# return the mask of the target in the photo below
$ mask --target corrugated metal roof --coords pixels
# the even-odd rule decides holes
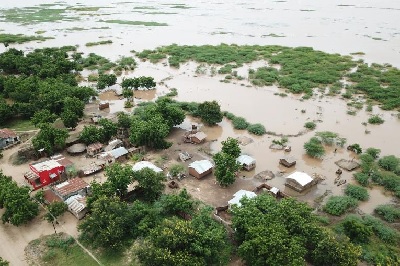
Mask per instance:
[[[304,186],[311,182],[312,182],[313,178],[307,174],[303,172],[295,172],[293,173],[287,177],[285,178],[290,179],[292,179],[299,183],[302,186]]]
[[[213,168],[213,164],[210,161],[206,160],[199,160],[201,161],[196,161],[189,164],[189,167],[194,168],[197,173],[201,174],[207,171],[212,168]]]
[[[137,162],[132,168],[133,171],[139,171],[143,169],[144,168],[149,168],[157,173],[164,171],[160,168],[156,166],[150,162],[146,161],[139,161],[141,162]]]
[[[237,158],[237,162],[241,164],[242,165],[250,165],[257,162],[256,161],[256,160],[250,156],[248,155],[241,155]]]
[[[67,181],[57,185],[53,187],[53,190],[63,197],[75,192],[76,192],[84,188],[89,186],[90,185],[80,178],[74,178]]]
[[[256,197],[257,195],[257,194],[251,191],[243,190],[239,190],[234,194],[234,198],[228,201],[229,206],[230,205],[235,204],[240,207],[241,205],[240,201],[243,197],[252,198]]]
[[[40,162],[33,164],[32,165],[33,168],[37,170],[36,171],[40,172],[43,171],[47,171],[61,166],[61,164],[54,160],[45,160],[47,161]]]
[[[111,150],[110,152],[109,150],[109,154],[110,154],[115,158],[117,159],[118,158],[124,155],[128,154],[128,150],[123,147],[119,147],[119,148]]]
[[[73,212],[78,213],[82,211],[82,210],[86,208],[86,198],[80,195],[74,195],[65,200],[65,202],[68,206],[68,209]]]

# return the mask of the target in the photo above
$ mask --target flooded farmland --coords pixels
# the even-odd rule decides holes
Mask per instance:
[[[36,48],[69,45],[78,45],[78,50],[86,54],[95,53],[114,61],[123,56],[133,56],[132,51],[140,51],[174,43],[181,45],[230,44],[301,46],[309,46],[325,52],[346,55],[357,53],[354,58],[363,60],[368,63],[387,63],[400,68],[400,2],[388,0],[374,1],[370,0],[282,1],[248,1],[238,0],[228,1],[148,1],[88,0],[83,2],[38,0],[20,1],[2,0],[0,9],[0,33],[19,33],[29,35],[39,32],[44,36],[54,38],[41,42],[31,42],[23,44],[12,44],[8,46],[29,51]],[[168,67],[165,61],[155,64],[135,58],[138,63],[136,70],[123,73],[123,77],[152,76],[158,82],[157,90],[135,92],[135,103],[153,100],[165,94],[172,88],[177,88],[176,100],[201,102],[215,99],[223,110],[245,118],[251,123],[261,123],[271,133],[261,137],[252,135],[243,130],[234,130],[230,121],[225,119],[215,127],[209,127],[202,125],[201,129],[208,135],[211,151],[216,153],[221,147],[221,142],[228,137],[246,136],[252,139],[252,143],[241,147],[243,152],[257,159],[256,170],[240,174],[242,179],[251,179],[256,174],[265,170],[286,174],[295,170],[321,175],[326,179],[305,193],[300,194],[284,186],[284,177],[277,177],[267,182],[281,189],[288,194],[313,204],[314,200],[327,191],[335,195],[342,195],[344,187],[334,184],[335,172],[338,167],[335,162],[341,159],[357,159],[357,155],[343,148],[336,150],[328,147],[323,160],[309,158],[304,153],[303,144],[315,135],[315,131],[332,131],[347,139],[348,144],[358,143],[364,148],[373,147],[381,149],[381,155],[394,155],[400,158],[400,146],[397,140],[400,133],[400,121],[396,111],[384,111],[374,105],[372,114],[380,115],[385,121],[382,125],[365,124],[372,113],[365,110],[365,106],[354,115],[348,115],[349,107],[346,101],[338,96],[326,96],[317,91],[311,99],[304,100],[298,95],[289,94],[282,98],[283,90],[275,86],[255,87],[247,80],[248,69],[264,65],[260,62],[245,65],[237,70],[246,78],[242,81],[222,82],[224,75],[199,74],[197,70],[198,64],[194,62],[185,63],[178,69]],[[25,231],[32,230],[32,226],[24,227],[22,233],[1,225],[0,234],[19,250],[15,256],[9,258],[10,246],[0,245],[0,255],[23,265],[27,263],[18,259],[27,243],[41,234],[53,232],[51,226],[38,219],[33,222],[42,229],[25,235]],[[297,161],[296,166],[289,169],[282,167],[278,162],[286,153],[280,150],[272,150],[268,147],[274,139],[279,139],[280,135],[289,136],[290,153]],[[364,213],[372,213],[377,205],[392,202],[393,198],[381,188],[373,188],[369,190],[370,200],[359,205],[359,209]],[[27,6],[39,9],[50,8],[64,10],[58,18],[24,20],[13,13],[25,14]],[[110,102],[110,113],[133,111],[124,107],[124,101],[111,90],[100,94],[98,99]],[[111,39],[111,44],[86,47],[87,43]],[[317,122],[316,130],[310,132],[304,128],[304,124],[311,121]],[[349,183],[355,183],[350,172],[344,171],[342,177]],[[200,122],[195,118],[188,117],[181,127],[186,128],[193,122]],[[70,227],[71,234],[77,235],[76,228]],[[0,52],[6,51],[7,47],[0,45]],[[8,169],[5,173],[14,173]]]

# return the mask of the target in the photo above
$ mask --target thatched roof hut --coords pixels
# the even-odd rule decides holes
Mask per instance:
[[[286,156],[282,158],[279,161],[280,164],[284,165],[284,166],[289,168],[290,167],[294,166],[296,163],[296,159],[293,157]]]
[[[77,143],[67,148],[67,152],[71,154],[79,154],[85,152],[86,148],[86,145],[83,143]]]

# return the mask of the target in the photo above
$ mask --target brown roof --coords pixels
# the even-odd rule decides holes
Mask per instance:
[[[74,178],[67,181],[57,185],[53,187],[53,190],[63,197],[78,191],[84,188],[89,186],[90,185],[80,178]]]
[[[71,165],[73,165],[73,162],[68,159],[64,157],[63,157],[59,159],[56,159],[56,161],[60,164],[65,167]]]
[[[53,191],[49,189],[44,191],[44,197],[45,201],[49,202],[47,203],[58,202],[62,202],[62,199],[53,192]]]
[[[96,142],[98,143],[94,143],[87,146],[87,150],[88,152],[93,151],[100,149],[104,146],[102,143]]]
[[[4,138],[17,137],[17,135],[13,130],[6,128],[2,128],[4,129],[0,129],[0,138]]]

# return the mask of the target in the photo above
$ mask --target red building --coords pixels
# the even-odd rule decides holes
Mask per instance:
[[[54,160],[48,160],[46,161],[30,164],[30,171],[24,175],[26,181],[32,186],[34,190],[41,188],[59,180],[61,176],[65,171],[65,167],[56,161]]]

